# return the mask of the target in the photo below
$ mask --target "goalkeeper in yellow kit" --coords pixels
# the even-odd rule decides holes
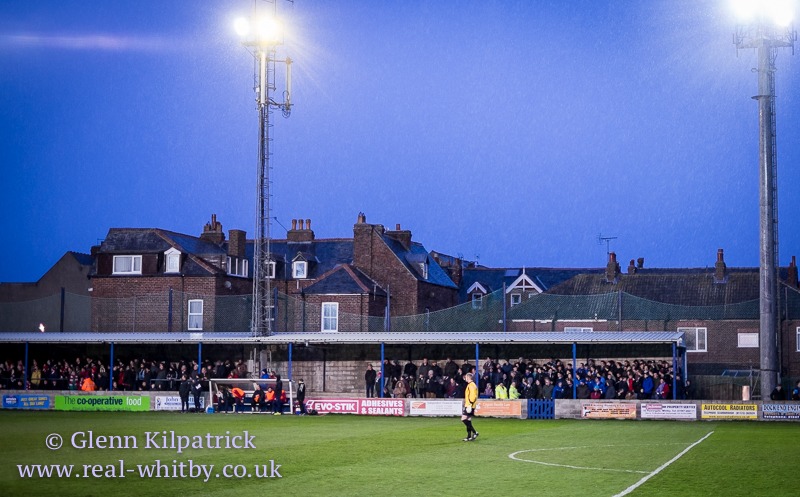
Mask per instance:
[[[473,376],[470,372],[463,376],[467,383],[465,391],[464,404],[461,420],[467,428],[467,437],[462,440],[466,442],[475,440],[479,435],[472,425],[472,419],[478,399],[478,388],[473,380]]]

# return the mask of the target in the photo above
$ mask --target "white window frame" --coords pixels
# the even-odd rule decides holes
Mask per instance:
[[[510,296],[510,306],[513,307],[517,305],[521,304],[522,298],[522,294],[520,293],[512,293]]]
[[[569,326],[564,328],[564,332],[592,332],[594,331],[592,327],[577,327],[573,326],[571,327]]]
[[[114,255],[112,263],[112,274],[142,274],[142,255]],[[130,261],[130,269],[126,270],[118,270],[118,261],[121,262],[126,259]]]
[[[759,348],[759,332],[738,332],[737,337],[737,348]]]
[[[306,279],[308,274],[308,265],[307,261],[294,261],[292,267],[292,271],[293,279]]]
[[[483,295],[479,293],[475,293],[471,294],[471,299],[472,309],[482,309],[483,307]]]
[[[270,279],[274,279],[275,278],[276,270],[276,263],[273,261],[268,261],[266,264],[267,269],[266,270],[266,278]]]
[[[249,262],[247,259],[228,256],[227,261],[228,267],[227,274],[233,276],[244,277],[244,278],[248,277],[249,266]]]
[[[202,299],[190,299],[187,304],[187,320],[188,330],[194,331],[197,330],[203,331],[203,314],[204,304]],[[196,307],[199,304],[199,311]],[[199,324],[197,321],[199,316]],[[195,308],[193,310],[193,304]]]
[[[689,339],[685,340],[686,350],[688,352],[708,352],[708,335],[706,327],[680,327],[676,330],[683,333],[688,337],[693,337],[694,348],[689,348]],[[703,349],[698,347],[702,341]]]
[[[796,330],[796,351],[799,352],[800,352],[800,327],[797,327]]]
[[[165,273],[180,273],[180,260],[181,252],[175,249],[176,248],[172,248],[164,253],[165,257]]]
[[[420,267],[423,280],[427,280],[428,278],[428,265],[425,261],[424,263],[420,263]]]
[[[339,312],[339,302],[323,302],[321,306],[321,332],[338,332]]]

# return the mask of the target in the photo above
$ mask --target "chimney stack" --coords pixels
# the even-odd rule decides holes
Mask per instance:
[[[222,227],[221,223],[217,221],[216,214],[212,214],[211,221],[204,226],[204,230],[199,239],[219,245],[225,240],[225,236]]]
[[[637,268],[636,268],[634,259],[631,259],[627,270],[628,274],[635,274]]]
[[[720,248],[717,253],[717,260],[715,264],[715,268],[714,283],[724,283],[727,281],[726,266],[724,259],[724,251]]]
[[[302,220],[304,219],[292,219],[292,229],[287,231],[287,241],[292,242],[310,242],[314,240],[314,233],[311,229],[311,219]]]
[[[616,255],[615,252],[610,252],[607,265],[605,274],[606,278],[606,282],[611,283],[616,283],[619,275],[621,271],[620,266],[616,259]]]
[[[793,288],[798,288],[798,269],[796,263],[796,257],[793,255],[791,259],[791,262],[788,268],[787,277],[787,284]]]
[[[388,230],[385,232],[387,236],[397,241],[407,250],[409,250],[411,246],[411,242],[412,234],[410,230],[402,230],[401,226],[398,222],[396,225],[396,229],[393,231]]]
[[[232,257],[242,258],[246,258],[246,232],[242,230],[232,229],[229,232],[228,255]]]

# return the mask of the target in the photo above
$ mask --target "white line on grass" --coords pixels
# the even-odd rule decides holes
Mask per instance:
[[[628,494],[643,484],[648,480],[659,473],[667,467],[685,454],[694,447],[714,433],[711,431],[703,437],[689,446],[670,460],[623,491],[613,496],[614,497],[621,497]]]

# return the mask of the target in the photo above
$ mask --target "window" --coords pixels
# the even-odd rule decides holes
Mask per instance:
[[[180,270],[180,259],[181,253],[176,248],[171,248],[164,253],[165,257],[165,273],[178,273]]]
[[[307,261],[295,261],[293,264],[293,278],[298,279],[303,279],[307,277]]]
[[[759,334],[751,332],[738,332],[738,348],[759,348]]]
[[[248,260],[235,257],[228,257],[228,274],[233,276],[248,277]]]
[[[517,305],[521,303],[521,297],[522,295],[518,293],[513,293],[515,294],[511,294],[511,297],[510,304],[512,307]]]
[[[142,256],[138,255],[126,255],[122,256],[113,256],[113,274],[141,274]]]
[[[593,328],[591,327],[565,327],[564,330],[566,332],[593,332]]]
[[[338,303],[332,302],[322,303],[322,332],[338,332]]]
[[[685,335],[685,344],[687,352],[707,352],[707,328],[678,328],[677,332],[683,332]]]
[[[482,309],[483,307],[483,295],[478,293],[473,293],[471,297],[472,304],[472,308],[475,309]]]
[[[428,278],[428,264],[426,263],[420,263],[420,272],[422,276],[423,279],[427,280]]]
[[[796,330],[796,351],[799,352],[800,352],[800,328],[799,326]]]
[[[203,300],[188,300],[188,330],[203,330]]]
[[[268,261],[266,265],[266,277],[270,279],[274,279],[275,277],[276,263],[273,261]]]

